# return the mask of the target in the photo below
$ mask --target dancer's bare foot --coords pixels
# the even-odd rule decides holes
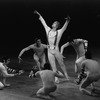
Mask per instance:
[[[9,87],[11,85],[9,84],[4,84],[5,87]]]
[[[68,75],[66,78],[67,82],[68,81],[71,79]]]
[[[53,100],[53,98],[48,95],[37,94],[37,97],[48,100]]]
[[[55,83],[57,83],[58,85],[59,81],[59,80],[56,76],[55,79]]]

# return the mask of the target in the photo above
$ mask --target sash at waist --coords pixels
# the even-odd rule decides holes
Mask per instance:
[[[52,46],[48,45],[48,48],[53,50],[57,47],[56,46]]]

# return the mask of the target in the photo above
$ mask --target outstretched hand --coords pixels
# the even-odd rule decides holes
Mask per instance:
[[[20,64],[22,61],[22,60],[19,56],[18,59]]]
[[[64,55],[63,58],[66,58]]]
[[[65,19],[69,21],[70,21],[71,18],[69,17],[71,16],[67,16]]]
[[[19,72],[14,74],[15,75],[20,75],[24,73],[24,70],[19,70]]]
[[[35,14],[39,15],[40,17],[40,13],[39,12],[35,10],[34,13]]]
[[[18,75],[20,75],[24,73],[26,71],[22,70],[19,70]]]

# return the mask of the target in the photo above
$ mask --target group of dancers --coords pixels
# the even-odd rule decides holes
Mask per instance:
[[[99,94],[97,93],[93,83],[99,80],[100,78],[100,67],[99,63],[95,60],[92,59],[92,55],[91,54],[88,50],[88,41],[84,39],[76,38],[78,39],[70,39],[68,42],[61,46],[60,50],[59,47],[59,43],[62,36],[68,25],[70,21],[70,17],[65,18],[65,22],[61,29],[60,27],[60,23],[57,21],[56,21],[52,24],[52,28],[49,27],[44,19],[38,11],[34,11],[34,14],[37,14],[39,19],[43,26],[46,32],[46,34],[48,42],[47,44],[43,44],[41,40],[42,39],[35,39],[35,43],[21,50],[21,51],[18,56],[19,62],[21,62],[21,57],[24,52],[29,50],[32,49],[33,49],[34,53],[33,57],[35,61],[39,71],[36,72],[35,75],[37,78],[39,75],[43,83],[43,87],[38,90],[36,94],[39,97],[47,99],[51,99],[50,95],[49,94],[57,89],[57,83],[59,83],[59,78],[63,78],[65,77],[67,81],[70,81],[71,77],[70,78],[67,72],[66,67],[64,63],[64,58],[63,54],[64,48],[69,47],[67,46],[72,45],[75,50],[77,54],[76,60],[75,63],[75,72],[77,75],[77,79],[79,79],[75,82],[79,85],[79,89],[80,91],[89,95],[98,96]],[[8,77],[16,75],[17,74],[10,74],[5,75],[4,72],[7,73],[7,71],[3,63],[2,66],[0,64],[0,69],[3,74],[4,77]],[[57,68],[56,61],[57,59],[58,63],[62,70],[64,74],[62,74]],[[92,90],[90,91],[87,89],[86,89],[90,84],[92,88]],[[47,55],[46,57],[45,50],[47,50]],[[32,71],[29,76],[31,76],[33,75]],[[3,65],[5,69],[2,69]],[[48,59],[48,61],[45,60]],[[0,84],[4,85],[1,83],[0,83]],[[19,73],[20,75],[20,72]]]

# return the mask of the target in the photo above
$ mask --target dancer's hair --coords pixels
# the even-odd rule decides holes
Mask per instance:
[[[35,38],[34,42],[36,43],[38,40],[42,40],[38,38]]]
[[[1,59],[1,62],[8,61],[6,60],[11,59],[7,56],[3,56]]]

